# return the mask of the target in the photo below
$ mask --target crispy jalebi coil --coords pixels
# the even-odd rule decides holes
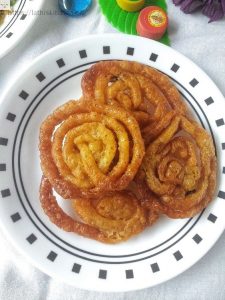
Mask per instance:
[[[158,202],[152,192],[149,188],[146,182],[145,178],[146,178],[144,170],[140,168],[133,181],[129,184],[128,189],[128,190],[132,192],[140,202],[142,207],[145,209],[147,217],[147,225],[150,226],[154,224],[158,219],[160,214],[160,210],[158,206]]]
[[[157,199],[160,210],[171,218],[177,218],[192,217],[203,209],[213,198],[215,190],[216,180],[216,163],[215,152],[212,140],[208,133],[198,124],[194,121],[189,120],[183,116],[176,116],[172,121],[169,127],[160,134],[157,139],[149,145],[143,163],[143,167],[145,171],[147,183],[150,189],[155,195],[153,196],[154,200]],[[154,201],[150,198],[150,202]]]
[[[57,109],[45,119],[41,126],[39,146],[42,170],[44,175],[50,182],[57,193],[66,199],[71,199],[77,197],[83,197],[87,198],[101,195],[105,192],[124,189],[134,177],[141,163],[145,152],[143,141],[138,124],[133,116],[127,111],[119,107],[100,105],[94,103],[82,101],[70,101]]]
[[[116,243],[127,240],[132,236],[137,234],[144,230],[146,226],[146,217],[145,210],[141,207],[139,202],[131,193],[125,192],[116,192],[110,195],[97,199],[81,199],[73,200],[73,207],[78,214],[85,223],[75,220],[64,212],[57,203],[56,198],[53,194],[52,186],[51,185],[47,178],[43,177],[40,186],[40,199],[42,207],[44,211],[52,223],[67,232],[73,232],[82,236],[97,240],[106,243]]]
[[[128,63],[128,65],[126,61],[121,61],[120,64],[123,69],[128,71],[132,69],[132,73],[136,74],[139,73],[144,76],[147,77],[152,80],[152,81],[160,90],[166,98],[169,104],[172,108],[174,110],[180,113],[180,114],[184,114],[187,112],[187,108],[179,92],[175,86],[171,81],[168,76],[153,68],[136,62]]]
[[[80,217],[85,223],[98,229],[106,236],[109,242],[113,242],[115,243],[129,239],[130,237],[139,233],[144,230],[147,224],[146,214],[140,203],[137,199],[131,192],[125,191],[115,192],[113,193],[98,199],[77,199],[73,201],[73,206],[75,210]]]
[[[135,62],[121,61],[104,61],[96,64],[89,69],[84,75],[82,79],[82,88],[84,96],[97,102],[103,104],[116,104],[122,106],[126,109],[133,112],[141,128],[142,134],[147,144],[154,138],[164,129],[168,126],[176,112],[183,114],[187,112],[186,106],[182,100],[180,95],[176,88],[169,79],[169,78],[153,68]]]
[[[53,194],[53,190],[51,185],[48,179],[43,176],[41,181],[40,190],[40,199],[41,205],[45,213],[53,224],[54,224],[63,230],[69,232],[73,232],[78,234],[82,236],[98,240],[103,242],[107,242],[105,237],[103,233],[102,233],[97,229],[91,226],[78,221],[74,219],[65,213],[60,207],[57,202],[56,198]]]

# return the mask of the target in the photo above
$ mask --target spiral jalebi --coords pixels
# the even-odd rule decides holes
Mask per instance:
[[[76,212],[81,218],[85,223],[99,229],[107,237],[108,241],[114,242],[118,242],[126,240],[131,237],[141,232],[147,225],[147,211],[142,207],[140,202],[131,192],[125,191],[115,192],[103,197],[101,197],[98,199],[78,199],[74,200],[73,205]]]
[[[216,177],[216,162],[214,146],[211,138],[207,132],[194,121],[190,120],[183,116],[176,116],[168,127],[151,143],[146,151],[146,155],[143,164],[143,169],[145,170],[147,183],[150,189],[154,194],[154,201],[157,199],[158,206],[162,212],[173,218],[178,218],[191,217],[201,211],[212,199],[215,191]]]
[[[137,123],[134,117],[126,111],[121,108],[117,108],[110,106],[91,104],[84,101],[70,101],[57,109],[43,121],[40,131],[40,139],[39,146],[42,170],[44,175],[50,182],[58,194],[67,199],[71,199],[78,196],[87,198],[101,195],[105,192],[124,189],[134,177],[141,163],[145,152],[142,137]]]
[[[175,86],[171,83],[168,77],[154,69],[135,62],[115,61],[99,62],[91,67],[84,75],[82,79],[82,88],[84,96],[99,103],[104,104],[118,105],[123,107],[127,110],[132,111],[140,126],[143,138],[147,144],[157,136],[162,130],[168,126],[171,120],[176,113],[185,114],[188,110],[182,101],[181,97]]]
[[[43,177],[40,186],[40,199],[43,210],[52,222],[53,223],[60,228],[68,232],[72,232],[87,237],[106,243],[116,243],[127,240],[132,236],[136,235],[145,229],[147,225],[147,210],[145,210],[137,199],[132,193],[123,191],[121,192],[115,192],[99,198],[97,199],[84,199],[82,198],[73,200],[72,203],[76,213],[79,215],[83,222],[78,221],[66,214],[59,206],[53,193],[53,190],[51,185],[47,178]]]

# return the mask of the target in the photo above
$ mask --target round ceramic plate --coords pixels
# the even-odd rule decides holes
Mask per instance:
[[[103,291],[128,291],[153,286],[176,276],[198,261],[213,245],[224,230],[225,188],[224,175],[225,155],[224,117],[225,105],[224,98],[209,77],[189,60],[172,49],[159,43],[143,38],[116,34],[110,35],[90,36],[65,43],[41,55],[12,85],[5,94],[0,114],[0,223],[11,240],[39,269],[53,277],[80,288]],[[213,136],[219,163],[218,178],[218,189],[215,198],[207,208],[194,218],[175,220],[163,217],[153,226],[126,242],[115,245],[108,245],[73,234],[62,231],[50,222],[42,210],[39,201],[39,187],[41,176],[38,148],[38,135],[41,122],[53,109],[71,99],[78,99],[81,95],[81,78],[85,71],[95,62],[113,59],[137,61],[154,67],[167,74],[174,82],[198,120]],[[68,201],[59,201],[65,212],[71,213]]]
[[[40,12],[41,7],[44,0],[18,0],[13,8],[13,12],[5,18],[4,23],[0,27],[0,58],[7,54],[12,48],[16,46],[17,43],[21,40],[31,27],[36,18]]]

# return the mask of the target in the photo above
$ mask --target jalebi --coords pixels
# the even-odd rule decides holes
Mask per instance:
[[[168,127],[159,135],[155,141],[150,144],[146,152],[143,164],[143,169],[145,170],[147,183],[150,189],[155,194],[154,199],[158,199],[158,205],[162,212],[173,218],[191,217],[201,211],[212,199],[215,191],[216,177],[216,163],[215,152],[212,140],[208,133],[199,125],[195,121],[187,119],[183,116],[176,116]]]
[[[102,104],[119,105],[132,112],[139,123],[146,145],[157,136],[162,130],[168,126],[175,113],[186,114],[187,109],[178,91],[167,76],[154,69],[135,62],[117,61],[107,61],[98,63],[91,67],[84,75],[82,79],[82,88],[84,97]]]
[[[39,146],[42,170],[44,175],[50,182],[58,194],[67,199],[71,199],[78,196],[87,198],[102,195],[103,192],[125,189],[134,177],[142,161],[145,151],[143,142],[138,124],[133,116],[128,112],[121,108],[112,106],[98,105],[83,101],[70,101],[57,109],[45,119],[41,126]]]
[[[87,237],[106,243],[116,243],[127,240],[129,238],[139,233],[145,229],[147,224],[147,217],[146,219],[147,211],[140,204],[136,197],[129,192],[118,192],[112,193],[107,196],[100,197],[99,199],[79,199],[73,200],[73,206],[76,212],[84,222],[78,221],[66,214],[59,206],[53,193],[52,187],[49,181],[43,176],[40,187],[40,199],[42,207],[44,211],[51,221],[54,224],[65,231],[69,232],[73,232],[83,236]]]

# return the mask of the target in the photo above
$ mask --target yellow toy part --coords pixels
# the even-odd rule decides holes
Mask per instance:
[[[143,9],[144,3],[145,5],[145,0],[116,0],[118,5],[119,5],[120,8],[126,11],[130,12],[134,12],[139,11],[142,7]]]

